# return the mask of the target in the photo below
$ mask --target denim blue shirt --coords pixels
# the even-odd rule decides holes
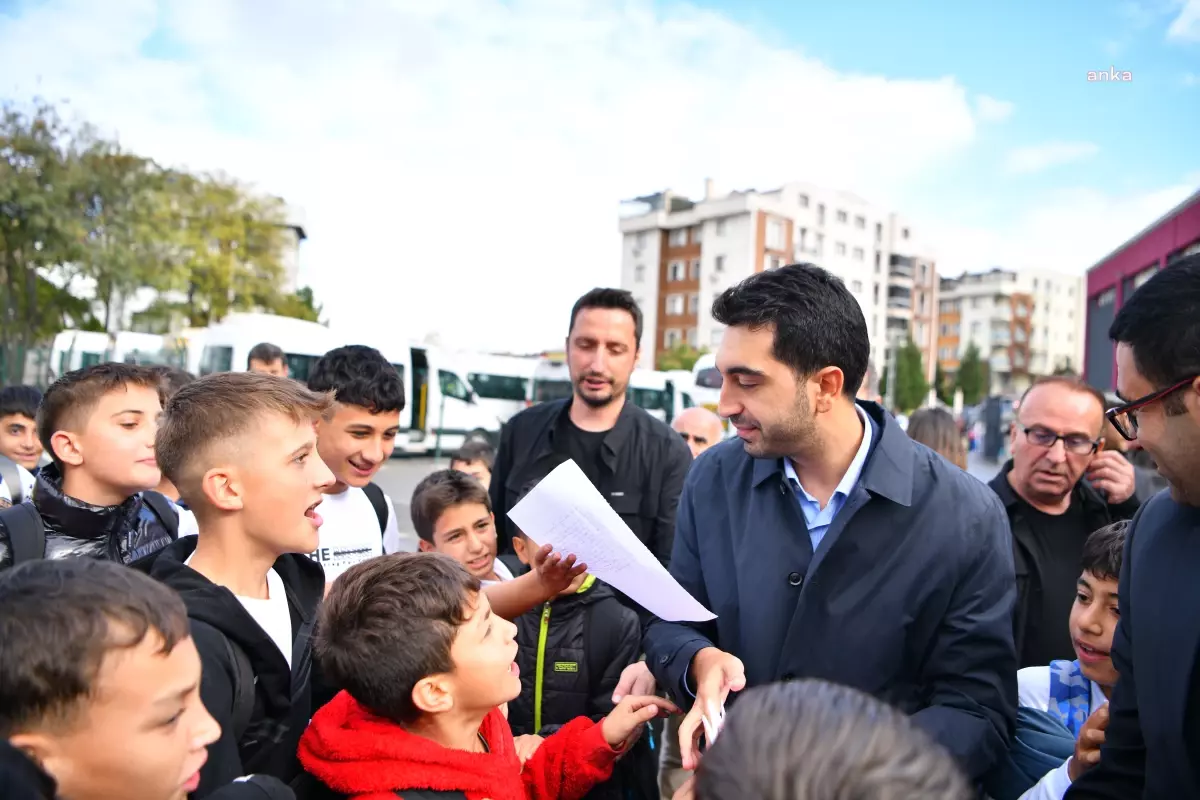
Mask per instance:
[[[856,410],[863,424],[864,435],[857,452],[826,506],[821,509],[820,502],[804,489],[790,459],[783,458],[783,468],[786,476],[795,493],[806,521],[814,553],[816,552],[823,538],[860,478],[869,453],[874,434],[874,423],[861,407],[856,405]]]

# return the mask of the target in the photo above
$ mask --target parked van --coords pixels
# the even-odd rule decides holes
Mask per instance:
[[[115,333],[73,330],[63,330],[55,336],[48,366],[55,378],[67,372],[110,361],[133,364],[154,364],[163,363],[164,353],[164,336],[139,332],[122,331]]]
[[[479,405],[491,410],[503,423],[526,407],[531,383],[538,365],[538,359],[521,357],[480,354],[465,354],[460,357],[467,370],[467,377],[477,396]]]
[[[247,371],[249,351],[259,343],[268,342],[281,348],[284,352],[290,378],[306,383],[314,363],[328,351],[342,344],[328,328],[315,322],[256,312],[239,312],[228,314],[223,321],[206,329],[202,335],[203,346],[198,372],[201,376],[220,372]]]

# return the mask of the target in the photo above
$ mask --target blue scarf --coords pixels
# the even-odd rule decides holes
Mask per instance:
[[[1062,722],[1076,738],[1091,713],[1092,683],[1083,675],[1078,661],[1057,660],[1050,663],[1049,706],[1048,711]]]

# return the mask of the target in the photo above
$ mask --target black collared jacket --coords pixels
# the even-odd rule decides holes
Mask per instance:
[[[604,468],[601,483],[597,488],[635,534],[665,566],[669,562],[674,535],[676,510],[683,483],[692,459],[686,443],[667,425],[626,399],[616,424],[605,436],[600,452]],[[560,415],[568,413],[571,398],[537,405],[518,413],[503,427],[490,487],[490,493],[501,552],[512,552],[511,541],[514,526],[506,514],[516,503],[523,488],[531,482],[545,477],[565,459],[555,451],[553,440]]]

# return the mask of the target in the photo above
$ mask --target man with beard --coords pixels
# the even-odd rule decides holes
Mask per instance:
[[[1148,500],[1134,519],[1127,534],[1119,586],[1120,619],[1114,632],[1111,657],[1120,678],[1114,689],[1099,763],[1080,777],[1065,796],[1070,800],[1167,799],[1200,797],[1200,605],[1196,572],[1200,559],[1200,255],[1193,255],[1163,269],[1133,293],[1116,315],[1108,334],[1117,344],[1117,390],[1124,403],[1108,411],[1108,417],[1122,436],[1141,445],[1152,457],[1169,488]]]
[[[1109,444],[1103,436],[1105,403],[1103,394],[1071,374],[1039,378],[1020,400],[1010,435],[1012,458],[989,484],[1005,506],[1011,527],[1019,597],[1014,614],[1014,636],[1020,667],[1043,666],[1057,660],[1075,660],[1075,650],[1066,621],[1075,600],[1080,561],[1086,539],[1092,532],[1117,521],[1131,519],[1138,508],[1134,467],[1116,449],[1103,449]]]
[[[692,457],[686,444],[669,427],[626,399],[628,384],[638,357],[643,324],[641,310],[628,291],[597,287],[580,298],[573,307],[565,350],[574,394],[571,398],[536,405],[509,419],[502,432],[489,489],[501,553],[512,553],[513,524],[507,516],[525,486],[543,477],[566,460],[573,460],[642,542],[666,565],[671,554],[677,502]]]
[[[878,404],[854,400],[868,363],[868,331],[861,308],[840,279],[813,265],[797,264],[755,274],[715,299],[712,316],[727,327],[716,361],[723,378],[718,412],[734,424],[739,438],[713,447],[690,470],[680,502],[670,572],[695,598],[718,615],[715,621],[697,624],[650,620],[643,638],[647,662],[660,685],[692,708],[679,727],[684,769],[696,768],[703,717],[711,723],[722,705],[744,687],[803,678],[825,679],[864,690],[912,715],[914,721],[955,756],[972,779],[978,780],[1005,750],[1015,717],[1016,663],[1010,619],[1016,592],[1009,531],[1002,507],[988,487],[907,436]]]

